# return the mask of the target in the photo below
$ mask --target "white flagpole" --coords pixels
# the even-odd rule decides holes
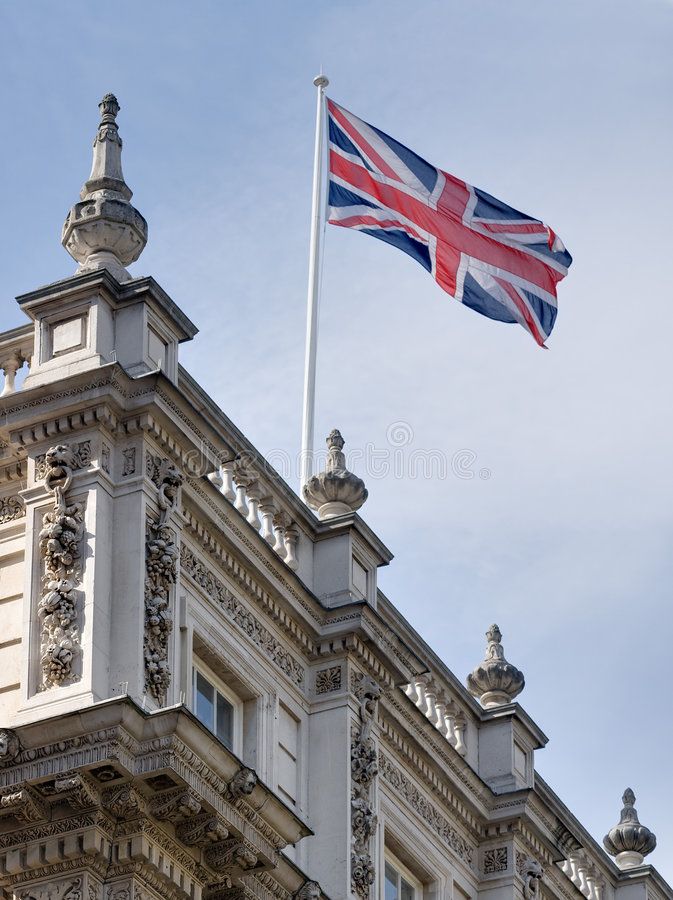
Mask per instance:
[[[301,452],[300,459],[300,492],[313,473],[313,451],[317,340],[320,285],[321,281],[322,247],[325,222],[325,200],[323,188],[323,142],[324,138],[326,101],[324,92],[329,82],[327,77],[321,74],[312,80],[317,89],[317,105],[310,242],[307,311],[306,343]]]

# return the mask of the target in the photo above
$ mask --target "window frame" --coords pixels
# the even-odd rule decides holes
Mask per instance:
[[[243,733],[243,702],[225,682],[197,656],[194,654],[192,658],[191,693],[190,711],[198,718],[196,711],[196,674],[197,672],[233,707],[232,747],[228,749],[240,758],[242,753]],[[199,719],[202,724],[217,738],[217,734]],[[215,703],[215,711],[218,704]]]
[[[387,863],[394,868],[398,876],[397,900],[401,900],[401,881],[402,877],[413,889],[413,900],[423,900],[423,882],[387,847],[384,848],[384,868],[382,881],[382,887],[381,900],[385,900],[385,895],[386,879],[385,870]]]

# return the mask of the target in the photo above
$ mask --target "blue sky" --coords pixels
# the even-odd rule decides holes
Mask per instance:
[[[3,122],[0,165],[4,214],[0,223],[0,327],[23,322],[13,296],[72,273],[74,264],[59,245],[61,224],[88,173],[99,98],[109,90],[120,98],[125,176],[151,229],[148,247],[132,272],[153,275],[202,330],[182,351],[183,362],[262,452],[295,455],[299,443],[314,103],[312,78],[323,64],[333,97],[434,163],[552,225],[576,259],[560,289],[559,320],[545,353],[520,328],[488,321],[450,300],[411,258],[355,232],[328,228],[320,326],[317,437],[338,425],[353,452],[369,446],[399,455],[401,472],[367,476],[370,498],[361,513],[397,556],[380,578],[381,587],[461,678],[482,658],[485,628],[499,622],[507,655],[527,676],[521,702],[551,739],[536,767],[598,839],[617,821],[623,788],[633,786],[642,820],[658,834],[659,847],[649,859],[672,882],[670,661],[673,505],[670,387],[672,145],[673,5],[667,0],[533,2],[520,0],[224,2],[118,1],[111,7],[80,2],[0,3],[0,112]],[[442,478],[408,473],[413,452],[461,462]]]

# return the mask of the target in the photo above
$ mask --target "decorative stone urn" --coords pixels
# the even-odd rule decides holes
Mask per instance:
[[[628,787],[623,794],[622,801],[624,805],[621,811],[619,824],[613,827],[603,839],[604,846],[608,853],[615,856],[615,861],[621,869],[629,869],[643,864],[644,856],[652,852],[656,846],[656,836],[646,827],[640,824],[637,812],[634,807],[635,801],[635,793]]]
[[[147,242],[147,224],[144,218],[130,203],[132,192],[123,179],[121,163],[122,143],[115,120],[120,108],[114,95],[106,94],[100,103],[101,119],[93,147],[93,163],[91,173],[80,194],[81,200],[72,207],[63,226],[61,242],[70,255],[79,263],[78,273],[105,268],[120,282],[128,281],[131,277],[125,267],[138,259]]]
[[[345,457],[343,453],[344,439],[336,428],[327,436],[328,458],[325,471],[311,477],[303,487],[303,497],[309,507],[317,511],[318,517],[322,520],[334,518],[357,510],[363,505],[369,495],[363,480],[347,470],[345,464]]]
[[[506,661],[501,643],[502,635],[497,625],[493,624],[486,633],[488,643],[484,661],[467,677],[466,684],[470,693],[477,697],[484,708],[491,708],[509,703],[524,689],[525,681],[523,674],[514,666]]]

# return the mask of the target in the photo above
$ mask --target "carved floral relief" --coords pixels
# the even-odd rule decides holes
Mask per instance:
[[[90,460],[89,442],[84,443],[75,451],[65,444],[50,448],[44,456],[44,479],[47,490],[54,496],[54,507],[43,516],[42,528],[39,534],[40,553],[44,562],[43,593],[38,605],[38,617],[41,625],[40,644],[42,679],[41,690],[61,685],[76,678],[73,671],[73,663],[79,651],[80,638],[77,613],[78,593],[75,589],[81,577],[81,542],[84,528],[83,505],[79,503],[67,503],[66,494],[71,484],[73,471],[85,464],[84,460]]]
[[[375,864],[372,858],[370,845],[377,821],[372,794],[372,787],[378,768],[376,747],[371,733],[381,692],[380,686],[369,676],[357,673],[353,678],[352,689],[359,702],[359,723],[353,727],[351,738],[351,825],[352,839],[351,862],[351,884],[353,892],[363,899],[368,898],[375,876]]]
[[[171,678],[169,663],[168,644],[173,625],[170,604],[170,593],[177,576],[177,565],[179,553],[173,534],[166,521],[176,501],[178,491],[184,479],[176,467],[168,460],[148,454],[146,472],[158,489],[157,501],[160,512],[158,520],[148,522],[146,540],[146,572],[144,596],[145,608],[144,656],[146,689],[160,705],[165,702]]]
[[[21,518],[25,515],[25,505],[20,497],[12,495],[0,498],[0,524],[4,524],[13,520]]]

